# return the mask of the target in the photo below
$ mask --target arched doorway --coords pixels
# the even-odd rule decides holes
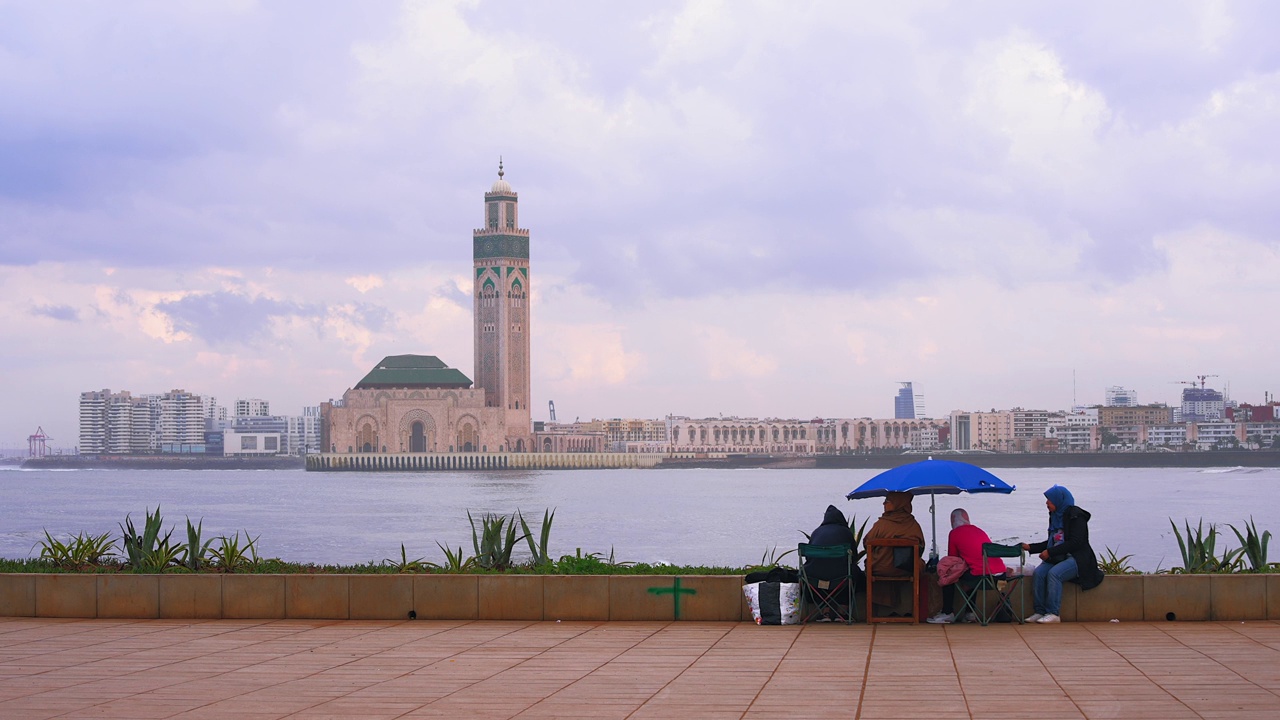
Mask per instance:
[[[357,435],[357,445],[360,449],[360,451],[365,453],[374,452],[378,442],[376,434],[371,424],[366,422],[360,429]]]
[[[458,447],[460,452],[474,452],[478,446],[478,439],[475,427],[469,422],[465,422],[460,429],[458,436]]]
[[[420,421],[416,421],[411,424],[410,445],[410,452],[419,453],[427,451],[427,442],[424,424]]]

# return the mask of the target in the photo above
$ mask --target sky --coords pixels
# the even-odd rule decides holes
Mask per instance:
[[[262,397],[281,415],[340,396],[387,354],[433,354],[473,378],[471,240],[501,156],[531,237],[532,378],[535,420],[554,400],[559,421],[605,417],[891,417],[898,381],[913,381],[929,413],[1101,403],[1107,385],[1130,387],[1142,402],[1173,402],[1196,375],[1243,403],[1280,390],[1280,131],[1280,6],[1267,2],[754,2],[746,0],[622,3],[555,1],[0,3],[0,354],[5,410],[0,416],[0,447],[22,446],[39,425],[62,448],[77,444],[79,393],[104,388],[154,394],[178,387],[231,403]]]

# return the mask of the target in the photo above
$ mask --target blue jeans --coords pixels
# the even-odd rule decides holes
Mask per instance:
[[[1035,612],[1042,615],[1048,614],[1059,615],[1061,609],[1062,583],[1078,577],[1077,563],[1073,557],[1068,556],[1065,560],[1055,563],[1046,561],[1035,568],[1033,579]]]

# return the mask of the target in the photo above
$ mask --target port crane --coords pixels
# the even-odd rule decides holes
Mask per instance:
[[[47,446],[47,442],[53,439],[44,433],[42,426],[38,426],[36,433],[28,436],[28,457],[33,458],[42,458],[48,455]]]

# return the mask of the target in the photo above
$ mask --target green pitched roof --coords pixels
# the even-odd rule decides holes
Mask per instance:
[[[386,357],[356,385],[356,389],[383,388],[469,388],[473,382],[460,371],[449,367],[435,356],[411,355],[397,355]]]

